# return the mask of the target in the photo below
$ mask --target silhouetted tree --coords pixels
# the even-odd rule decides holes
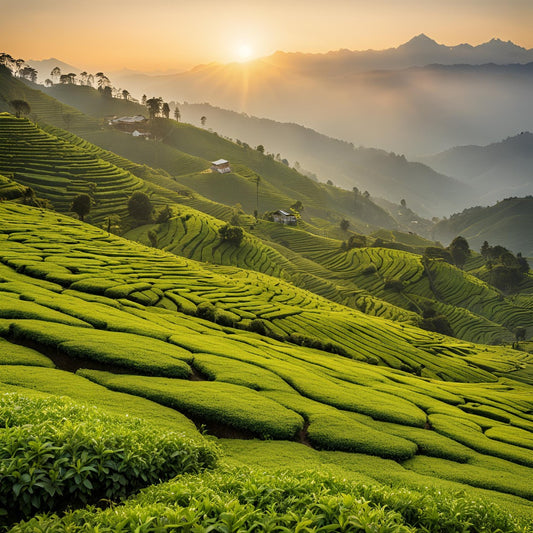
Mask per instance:
[[[401,199],[400,205],[402,206],[400,207],[406,208],[406,201],[405,199]]]
[[[264,146],[261,144],[256,147],[256,149],[257,151],[263,154],[264,154],[265,150]]]
[[[129,100],[130,95],[129,91],[128,91],[124,89],[122,92],[122,98],[125,100]]]
[[[80,83],[81,85],[85,85],[87,84],[88,74],[86,71],[84,71],[80,73],[79,77]]]
[[[165,101],[162,105],[161,112],[163,116],[167,119],[169,118],[170,112],[170,108],[168,103],[166,102]]]
[[[0,65],[4,65],[6,67],[11,70],[14,62],[14,60],[12,56],[6,53],[1,52],[3,53],[0,53]]]
[[[206,116],[202,116],[200,120],[202,126],[205,126],[207,118]]]
[[[61,69],[57,66],[53,68],[50,74],[53,80],[54,78],[56,83],[59,81],[61,74]]]
[[[46,87],[51,87],[53,84],[52,80],[48,79],[46,79],[44,83]]]
[[[20,118],[21,114],[26,115],[30,113],[31,112],[31,108],[29,104],[24,100],[18,99],[14,99],[16,100],[11,100],[9,103],[14,110],[15,110],[15,114],[17,118]]]
[[[147,99],[147,97],[144,93],[141,99],[141,103],[142,105],[146,105]]]
[[[91,206],[91,197],[87,194],[83,193],[75,197],[72,202],[71,207],[71,211],[75,212],[79,217],[80,221],[84,221],[84,217],[90,212]]]
[[[347,231],[350,225],[350,223],[348,220],[344,219],[342,219],[340,223],[340,229],[343,231]]]
[[[27,66],[22,69],[20,74],[22,78],[32,81],[34,84],[37,80],[37,70],[31,67]]]
[[[128,209],[129,213],[135,220],[144,222],[151,220],[153,210],[153,206],[148,196],[144,193],[137,191],[132,194],[128,201]]]
[[[181,114],[179,109],[177,105],[176,106],[174,110],[174,117],[177,122],[179,122],[181,118]]]
[[[18,77],[19,76],[25,62],[23,59],[16,59],[14,62],[15,73]]]
[[[162,102],[162,98],[160,97],[152,97],[146,101],[146,106],[148,110],[151,119],[153,119],[157,116],[158,116],[161,110]]]

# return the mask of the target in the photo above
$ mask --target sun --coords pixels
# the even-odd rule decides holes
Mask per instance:
[[[238,45],[236,50],[237,56],[239,61],[243,62],[247,61],[251,59],[253,55],[253,50],[251,46],[249,44],[245,43],[240,43],[242,44]]]

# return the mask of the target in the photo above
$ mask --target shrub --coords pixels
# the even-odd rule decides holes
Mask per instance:
[[[140,221],[150,221],[152,216],[153,208],[151,201],[145,193],[139,192],[137,191],[132,194],[128,201],[128,209],[129,213],[135,220]]]
[[[200,475],[184,475],[163,485],[149,487],[122,504],[108,509],[86,509],[68,513],[64,516],[44,516],[16,526],[12,533],[43,531],[69,531],[73,533],[85,531],[231,531],[373,531],[392,533],[408,533],[414,531],[461,533],[467,531],[500,531],[506,533],[525,533],[530,527],[512,518],[507,511],[485,501],[469,499],[464,493],[430,489],[420,491],[399,487],[378,486],[335,479],[331,475],[309,472],[296,474],[284,471],[262,472],[241,468],[205,472]]]
[[[190,440],[179,434],[155,429],[140,420],[109,416],[98,410],[55,397],[32,399],[16,394],[5,394],[0,397],[0,421],[4,429],[0,433],[0,475],[2,479],[0,486],[0,513],[6,523],[26,518],[37,512],[63,509],[68,506],[79,506],[105,498],[118,499],[142,487],[184,472],[195,472],[215,465],[218,453],[211,443]]]
[[[402,292],[404,289],[404,284],[401,280],[393,278],[389,278],[385,280],[384,287],[386,290],[390,290],[396,292]]]
[[[222,241],[231,243],[237,246],[240,245],[244,237],[244,232],[242,228],[237,226],[226,224],[219,229],[219,235]]]
[[[373,274],[377,272],[377,268],[374,264],[370,264],[370,265],[366,267],[362,270],[362,274],[367,275]]]

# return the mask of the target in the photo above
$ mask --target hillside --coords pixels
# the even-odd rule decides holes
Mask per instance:
[[[456,235],[462,235],[467,239],[473,248],[479,250],[484,241],[488,241],[492,245],[499,244],[515,252],[520,252],[527,257],[533,257],[533,245],[530,228],[533,224],[533,197],[529,196],[524,198],[508,198],[488,207],[475,207],[465,210],[437,223],[433,229],[433,237],[446,243],[452,240]]]
[[[221,265],[241,267],[280,277],[329,300],[375,316],[396,320],[402,323],[419,324],[424,308],[429,304],[447,316],[455,336],[471,342],[511,342],[518,325],[533,331],[533,325],[527,309],[501,297],[498,291],[486,285],[480,292],[479,281],[450,267],[428,266],[408,251],[422,252],[431,243],[418,237],[382,231],[367,242],[377,244],[378,237],[383,245],[397,250],[381,248],[341,251],[342,240],[349,240],[353,233],[337,229],[330,239],[312,234],[317,230],[303,221],[298,229],[284,227],[265,221],[258,221],[249,226],[241,246],[221,242],[218,232],[223,223],[215,217],[230,218],[234,210],[190,194],[174,181],[146,167],[142,167],[66,132],[49,127],[47,133],[23,119],[0,114],[0,145],[5,155],[0,157],[0,171],[18,183],[33,189],[37,196],[47,200],[59,211],[70,213],[72,200],[80,193],[90,194],[94,205],[88,217],[91,222],[107,229],[112,218],[115,230],[124,233],[129,238],[170,251],[177,255]],[[168,205],[171,211],[170,221],[140,225],[128,213],[127,203],[132,192],[146,192],[157,211]],[[183,153],[178,165],[204,165],[208,163]],[[222,176],[210,174],[204,181],[220,180],[222,194],[223,184],[237,177],[232,174]],[[387,288],[392,279],[402,283],[401,292]],[[252,222],[244,216],[238,215],[245,225]],[[451,286],[447,281],[450,276],[455,280]],[[140,140],[141,146],[146,147],[148,142]],[[6,193],[7,198],[16,192]]]
[[[432,154],[459,145],[490,143],[516,132],[529,130],[532,118],[528,97],[533,71],[533,62],[503,64],[489,58],[485,64],[443,64],[427,62],[420,66],[389,68],[351,69],[338,59],[343,53],[323,55],[318,68],[306,68],[306,58],[295,54],[286,61],[284,56],[263,58],[247,63],[213,64],[203,65],[184,73],[164,76],[127,76],[119,80],[120,85],[128,87],[134,95],[157,94],[168,100],[196,103],[208,102],[212,105],[282,122],[293,122],[360,146],[374,146],[409,156]]]
[[[255,184],[258,174],[261,181],[259,211],[263,212],[288,207],[298,200],[308,208],[304,216],[317,218],[318,225],[337,223],[343,218],[348,218],[359,231],[368,232],[381,226],[398,229],[398,223],[388,213],[364,196],[336,188],[318,184],[292,169],[255,150],[228,141],[215,134],[172,121],[161,121],[160,127],[164,132],[165,140],[154,145],[106,127],[102,128],[104,116],[126,113],[146,113],[146,107],[125,100],[106,98],[90,87],[72,86],[55,86],[47,90],[66,101],[67,107],[54,98],[47,97],[40,91],[43,87],[13,78],[7,69],[0,67],[0,95],[5,94],[4,101],[0,100],[0,110],[10,110],[8,101],[13,98],[26,99],[32,107],[32,119],[61,128],[66,128],[100,146],[141,164],[163,169],[176,179],[181,177],[202,192],[211,194],[211,200],[231,205],[240,204],[251,214],[257,207]],[[201,174],[195,161],[191,166],[186,160],[189,153],[203,159],[203,170],[209,167],[209,160],[219,159],[223,155],[236,163],[236,170],[231,174],[232,181],[230,189],[226,183],[220,188],[220,176]],[[81,113],[76,107],[88,112],[91,116]],[[229,190],[233,196],[228,198]]]
[[[392,482],[415,491],[457,491],[448,498],[482,499],[524,518],[531,518],[531,439],[533,424],[530,385],[512,379],[519,367],[524,377],[531,371],[531,356],[523,352],[466,343],[349,310],[265,275],[207,265],[136,244],[60,214],[2,201],[0,239],[0,339],[2,349],[0,380],[4,391],[45,399],[57,394],[114,414],[149,419],[153,427],[184,431],[195,440],[195,447],[203,445],[190,420],[217,439],[225,456],[222,468],[190,480],[195,483],[214,475],[212,489],[221,495],[229,467],[246,466],[259,470],[248,474],[250,480],[273,466],[291,470],[290,479],[302,470],[317,469],[374,487],[368,493]],[[70,404],[41,412],[37,419],[46,425],[46,416],[61,417]],[[86,524],[106,512],[91,508],[76,515]],[[139,517],[148,501],[132,509],[133,501],[115,509]],[[20,414],[10,417],[10,424],[25,424]],[[52,511],[60,507],[60,498],[49,498]],[[95,491],[98,473],[86,477]],[[50,525],[61,519],[53,516],[40,523]],[[153,494],[166,490],[164,486],[153,486]],[[118,419],[108,420],[118,432]],[[168,512],[159,504],[159,516]],[[308,336],[323,336],[319,343]],[[262,508],[255,498],[253,508]],[[272,479],[262,481],[272,487]]]
[[[490,144],[486,146],[464,146],[456,147],[435,155],[420,160],[439,171],[454,176],[477,191],[477,201],[482,204],[489,204],[510,196],[524,196],[533,194],[533,177],[531,173],[531,168],[533,164],[533,134],[526,131],[499,142]]]
[[[403,156],[377,149],[356,147],[351,143],[328,137],[303,126],[250,116],[204,104],[178,103],[182,120],[200,126],[200,117],[207,116],[207,126],[218,133],[247,143],[253,146],[263,144],[266,150],[288,160],[291,165],[298,163],[303,168],[316,174],[321,181],[331,180],[336,185],[350,190],[354,187],[370,193],[372,197],[382,197],[398,205],[403,198],[418,213],[429,218],[450,214],[459,205],[468,205],[474,194],[469,186],[449,177],[454,174],[438,173],[428,166],[406,160]]]

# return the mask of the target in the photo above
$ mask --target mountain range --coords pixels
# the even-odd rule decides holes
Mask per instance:
[[[131,73],[113,75],[114,81],[134,94],[161,95],[164,99],[197,103],[206,102],[229,109],[285,122],[295,122],[358,145],[378,146],[387,150],[410,155],[423,155],[437,152],[459,144],[486,144],[530,128],[533,112],[528,102],[533,76],[533,52],[510,43],[494,40],[476,47],[464,44],[454,47],[442,45],[422,35],[396,48],[383,51],[354,52],[343,50],[321,54],[279,53],[247,63],[215,64],[201,65],[181,74],[164,76]]]

